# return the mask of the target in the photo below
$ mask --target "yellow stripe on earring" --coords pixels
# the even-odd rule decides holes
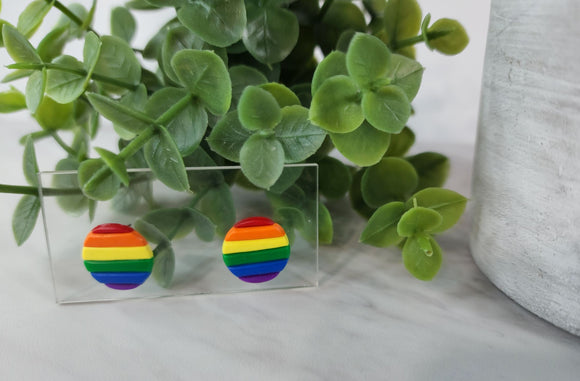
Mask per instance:
[[[223,242],[222,250],[223,254],[228,254],[261,250],[270,249],[289,245],[288,237],[285,235],[280,237],[264,239],[250,240],[228,241]]]
[[[118,260],[148,259],[153,257],[153,253],[149,245],[144,246],[130,247],[84,247],[82,253],[83,260],[99,260],[103,261]]]

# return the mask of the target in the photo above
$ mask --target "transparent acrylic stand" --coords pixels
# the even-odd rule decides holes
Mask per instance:
[[[240,167],[199,167],[186,169],[193,193],[173,191],[154,178],[149,169],[130,169],[131,185],[120,190],[113,200],[96,203],[96,208],[77,190],[77,171],[56,171],[39,173],[44,226],[57,303],[71,303],[203,294],[228,293],[303,287],[316,287],[318,283],[318,168],[316,164],[285,165],[283,176],[268,192],[237,184],[243,183]],[[184,237],[171,241],[175,266],[171,282],[163,288],[156,276],[156,266],[167,266],[155,257],[152,275],[140,286],[131,290],[115,290],[97,282],[85,268],[82,253],[84,239],[94,226],[106,223],[117,223],[134,226],[139,232],[137,221],[154,209],[191,207],[209,217],[217,226],[213,240],[207,242],[197,237],[195,227]],[[223,235],[236,221],[253,216],[268,217],[284,227],[290,240],[290,256],[286,267],[272,280],[262,283],[247,283],[239,279],[229,271],[222,258]],[[156,244],[148,242],[156,254]]]

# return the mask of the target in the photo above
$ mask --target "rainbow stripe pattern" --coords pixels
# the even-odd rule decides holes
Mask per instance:
[[[100,225],[91,230],[85,239],[82,254],[85,267],[97,281],[113,289],[120,290],[127,290],[135,288],[142,284],[150,275],[153,265],[153,252],[143,236],[129,226],[112,223]]]
[[[251,217],[238,222],[228,232],[224,240],[222,248],[224,263],[233,274],[243,281],[251,283],[261,283],[274,279],[286,266],[290,253],[289,240],[283,228],[278,224],[268,218],[262,217]]]

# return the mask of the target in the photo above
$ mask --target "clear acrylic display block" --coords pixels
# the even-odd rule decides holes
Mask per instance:
[[[203,294],[245,292],[249,291],[318,286],[318,167],[314,164],[286,165],[280,180],[268,191],[254,189],[241,174],[240,167],[200,167],[187,169],[192,192],[178,192],[170,189],[155,178],[149,169],[129,169],[131,180],[129,188],[122,187],[113,200],[94,203],[83,196],[78,189],[77,171],[39,172],[43,219],[57,303],[71,303]],[[146,237],[155,255],[152,273],[142,285],[130,290],[115,290],[97,282],[85,267],[82,255],[83,245],[86,235],[96,226],[105,223],[117,223],[132,226]],[[246,283],[231,273],[222,258],[222,244],[225,233],[239,220],[255,216],[267,217],[283,226],[290,241],[290,256],[284,269],[272,280],[261,283]],[[169,210],[174,213],[185,210],[186,221],[192,208],[197,211],[193,220],[185,223],[175,222],[179,236],[171,240],[174,257],[174,271],[171,277],[172,256],[158,244],[151,242],[150,233],[144,232],[142,226],[151,226],[138,221],[160,222],[146,217],[154,210]],[[204,216],[209,218],[217,232],[209,242],[208,233],[199,220],[209,221]],[[198,226],[202,232],[195,231]]]

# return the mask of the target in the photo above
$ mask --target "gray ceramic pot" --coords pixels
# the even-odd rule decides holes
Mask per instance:
[[[577,45],[580,40],[580,3],[576,0],[492,0],[491,16],[485,63],[473,185],[474,226],[471,241],[471,250],[478,265],[493,283],[521,305],[550,322],[575,334],[580,335],[580,50]]]

